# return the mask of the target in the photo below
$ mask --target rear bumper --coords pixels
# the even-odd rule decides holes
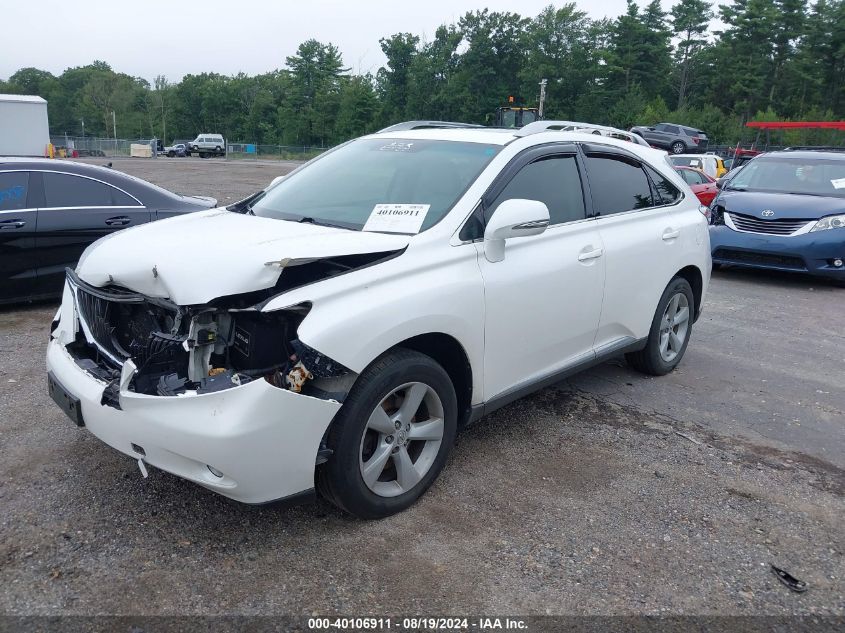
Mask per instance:
[[[121,388],[119,395],[120,409],[101,404],[106,383],[79,367],[64,345],[73,338],[76,321],[71,293],[66,289],[59,323],[52,335],[47,354],[47,368],[70,395],[78,398],[84,426],[106,444],[125,454],[241,502],[264,503],[310,491],[314,486],[315,463],[322,437],[341,404],[280,389],[261,379],[222,391],[203,394],[188,392],[179,396],[163,397],[140,394]],[[209,466],[223,474],[222,478],[213,474]]]
[[[756,268],[806,273],[840,280],[845,279],[845,266],[836,268],[831,262],[837,258],[845,260],[845,230],[837,229],[815,232],[797,236],[778,236],[734,231],[729,226],[710,226],[710,235],[713,263]]]

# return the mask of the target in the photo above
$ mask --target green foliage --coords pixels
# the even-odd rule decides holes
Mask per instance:
[[[47,101],[52,132],[80,135],[83,122],[86,135],[175,139],[189,139],[202,132],[219,132],[230,140],[269,145],[326,147],[402,120],[427,119],[490,123],[496,107],[506,105],[509,95],[522,105],[537,106],[540,79],[547,78],[546,116],[628,127],[667,120],[703,129],[717,142],[733,143],[755,137],[743,124],[749,120],[809,120],[845,118],[845,0],[736,0],[714,8],[709,0],[677,0],[667,15],[659,0],[628,0],[626,11],[614,19],[592,19],[572,1],[549,6],[533,17],[484,9],[466,13],[453,24],[440,26],[430,41],[410,32],[393,34],[378,41],[387,61],[375,75],[350,75],[336,46],[309,38],[278,70],[255,76],[206,73],[187,75],[174,84],[161,75],[151,83],[116,71],[103,61],[68,69],[58,76],[36,68],[22,68],[0,84],[0,92],[42,95]],[[832,142],[826,132],[787,132],[775,140],[789,143]],[[713,33],[710,23],[717,12],[724,30]]]

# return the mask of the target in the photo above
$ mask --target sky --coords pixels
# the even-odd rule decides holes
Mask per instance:
[[[0,0],[2,12],[0,44],[0,78],[5,79],[22,67],[32,66],[58,74],[68,67],[84,65],[96,59],[108,62],[114,70],[151,81],[159,74],[177,82],[184,74],[210,72],[230,75],[242,72],[253,75],[284,67],[285,57],[293,54],[300,43],[311,38],[338,46],[346,66],[356,73],[376,72],[385,60],[379,46],[379,38],[405,31],[431,39],[438,25],[457,21],[465,12],[485,8],[500,11],[514,11],[531,18],[551,3],[559,7],[565,2],[546,0],[483,0],[476,2],[464,0],[313,0],[295,2],[276,0]],[[581,0],[578,7],[594,18],[615,17],[624,12],[626,0]],[[672,0],[663,0],[664,9],[671,7]]]

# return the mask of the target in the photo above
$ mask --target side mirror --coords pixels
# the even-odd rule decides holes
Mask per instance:
[[[720,177],[722,178],[717,178],[715,182],[717,189],[721,190],[723,188],[726,183],[724,177]]]
[[[505,239],[533,236],[543,233],[549,225],[550,218],[547,206],[542,202],[534,200],[520,199],[511,199],[503,202],[497,207],[487,224],[484,235],[485,253],[486,259],[492,263],[504,260]]]

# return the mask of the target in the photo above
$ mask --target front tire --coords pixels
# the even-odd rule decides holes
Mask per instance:
[[[376,360],[360,375],[329,430],[327,445],[333,452],[329,460],[318,468],[316,475],[317,487],[322,496],[350,514],[363,519],[384,518],[408,508],[427,490],[442,470],[454,442],[457,424],[457,403],[454,388],[446,371],[430,357],[414,351],[397,348]]]
[[[645,348],[639,351],[626,354],[626,359],[629,365],[641,372],[656,376],[668,374],[679,364],[686,350],[692,330],[692,322],[695,311],[694,295],[689,283],[681,277],[674,277],[666,288],[659,302],[654,316]]]
[[[671,144],[670,149],[672,153],[677,155],[682,154],[686,151],[686,147],[684,143],[680,141],[677,141]]]

